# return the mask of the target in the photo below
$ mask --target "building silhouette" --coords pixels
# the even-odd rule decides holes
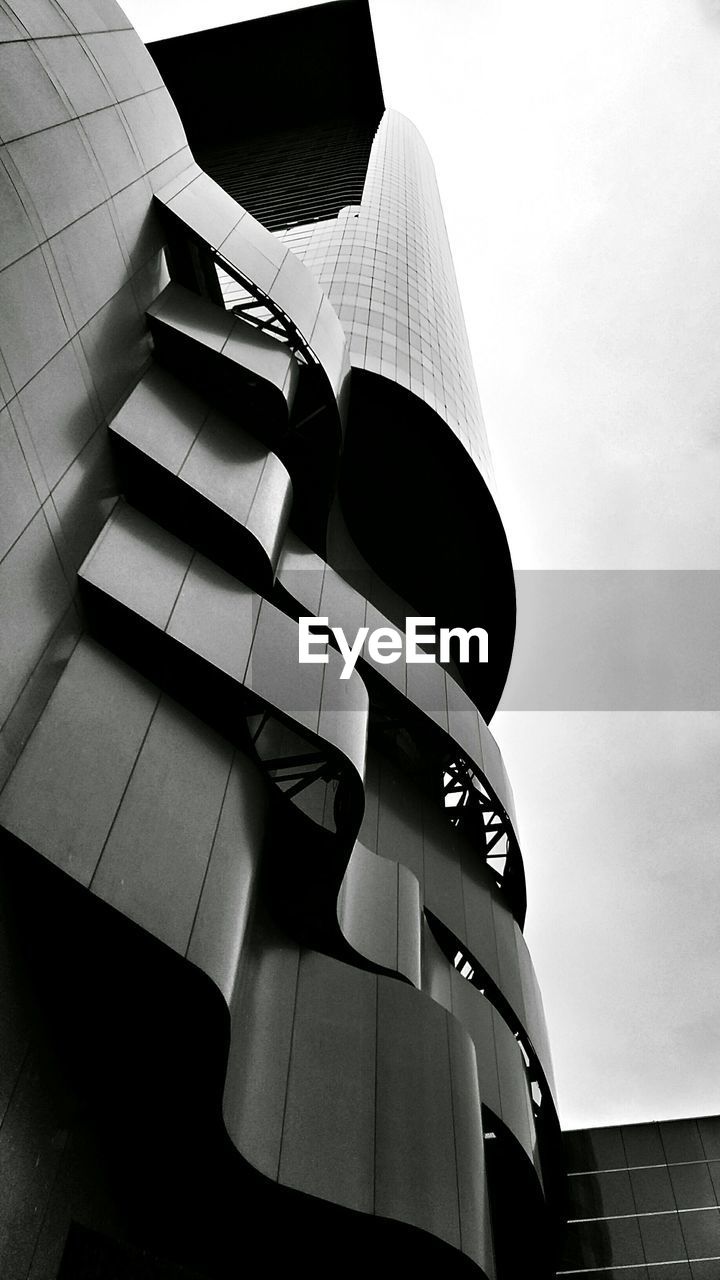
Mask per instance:
[[[526,891],[511,791],[488,721],[502,692],[512,650],[515,599],[507,545],[488,485],[490,463],[432,162],[413,125],[384,106],[366,2],[350,0],[158,44],[150,55],[113,0],[13,0],[0,15],[2,260],[0,264],[2,735],[0,808],[2,893],[0,1270],[4,1280],[254,1275],[307,1267],[318,1277],[434,1267],[451,1276],[550,1277],[563,1205],[563,1162],[542,1004],[522,933]],[[314,615],[343,630],[404,628],[410,615],[489,632],[489,661],[389,663],[365,650],[349,680],[332,645],[325,665],[298,662],[298,619]]]

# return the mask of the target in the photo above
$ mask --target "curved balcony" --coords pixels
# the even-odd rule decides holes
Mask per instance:
[[[343,409],[348,366],[345,337],[339,322],[323,291],[298,259],[197,165],[192,165],[167,187],[155,192],[155,200],[165,212],[171,235],[170,253],[179,257],[181,248],[173,234],[179,224],[186,236],[213,255],[226,271],[248,287],[258,300],[265,302],[285,328],[290,346],[320,364],[339,409]],[[219,301],[221,291],[214,281],[211,296]],[[177,279],[182,276],[184,263],[176,260]]]
[[[292,504],[292,480],[280,459],[225,415],[217,412],[168,372],[154,365],[145,375],[111,423],[110,430],[122,490],[131,503],[173,531],[185,536],[201,551],[263,593],[269,596]]]
[[[344,807],[350,828],[361,820],[368,697],[359,678],[323,680],[321,671],[310,666],[298,670],[296,626],[291,620],[195,551],[125,504],[119,503],[79,572],[93,626],[106,642],[193,706],[202,706],[203,712],[234,739],[249,716],[271,711],[311,740],[320,739],[337,758],[340,775],[348,792]]]
[[[170,284],[148,309],[147,316],[158,359],[194,387],[212,389],[211,394],[223,407],[230,410],[239,403],[246,421],[253,431],[269,443],[276,443],[286,436],[299,381],[299,368],[288,348],[234,317],[212,302],[201,298],[178,284]]]
[[[244,322],[232,332],[237,335],[255,333],[260,344],[269,344],[293,360],[297,379],[297,391],[291,428],[282,442],[282,455],[291,472],[296,495],[296,519],[308,540],[323,548],[346,417],[350,368],[344,332],[328,299],[299,260],[195,164],[154,197],[168,236],[168,257],[172,280],[197,295],[203,295],[217,306],[216,325],[223,326],[222,314]],[[238,285],[245,300],[226,312],[221,277]]]
[[[473,1039],[478,1059],[479,1083],[485,1106],[494,1114],[533,1164],[541,1185],[557,1211],[560,1198],[557,1181],[562,1162],[559,1128],[554,1108],[551,1071],[547,1055],[540,999],[518,1000],[514,988],[524,968],[507,956],[499,986],[451,930],[424,907],[422,883],[402,863],[372,853],[357,841],[349,861],[336,907],[342,932],[357,953],[382,970],[393,972],[426,993],[452,1012]],[[490,931],[485,945],[502,952],[502,936]],[[528,1026],[540,1035],[540,1056],[535,1050]]]

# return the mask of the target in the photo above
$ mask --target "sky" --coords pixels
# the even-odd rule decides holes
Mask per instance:
[[[370,2],[386,102],[416,122],[434,157],[494,462],[498,497],[524,599],[528,591],[544,634],[559,615],[575,616],[576,668],[602,674],[557,695],[538,651],[532,680],[549,690],[540,710],[518,695],[492,721],[515,791],[528,884],[527,937],[544,993],[564,1128],[720,1112],[720,699],[717,695],[718,658],[708,640],[720,593],[720,381],[720,2],[714,0],[376,0]],[[301,6],[260,0],[124,0],[124,7],[145,40]],[[533,658],[533,610],[521,612],[518,662]],[[653,648],[653,674],[643,698],[635,698],[628,672],[644,672]],[[603,627],[582,602],[602,590],[611,602]],[[617,648],[614,661],[601,666],[610,630]],[[657,626],[642,595],[660,601]],[[672,672],[695,678],[692,695]]]

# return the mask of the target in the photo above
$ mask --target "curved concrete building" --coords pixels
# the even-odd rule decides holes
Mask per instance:
[[[350,0],[145,48],[113,0],[13,0],[0,14],[0,193],[4,230],[0,268],[2,711],[1,833],[0,1270],[5,1280],[221,1277],[306,1267],[322,1277],[436,1269],[453,1276],[550,1277],[562,1204],[562,1158],[542,1004],[522,932],[527,903],[511,787],[489,726],[513,650],[514,596],[506,540],[489,489],[485,438],[432,164],[412,125],[384,108],[366,3]],[[488,631],[487,663],[453,645],[443,661],[400,660],[386,634],[425,614],[444,626]],[[320,663],[300,661],[301,625],[314,618],[352,639],[360,627],[386,636],[365,646],[348,678],[337,634]],[[276,91],[261,119],[250,105],[272,66]]]

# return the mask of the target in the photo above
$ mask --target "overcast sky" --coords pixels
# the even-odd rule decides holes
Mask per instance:
[[[720,549],[720,2],[700,0],[370,0],[386,102],[415,120],[436,163],[495,466],[500,504],[517,567],[524,570],[719,570]],[[657,710],[504,711],[493,722],[515,789],[528,882],[528,938],[544,993],[565,1127],[720,1112],[720,712],[668,709],[660,691]],[[145,40],[300,6],[238,0],[125,0],[125,8]],[[677,663],[694,662],[678,645]]]

